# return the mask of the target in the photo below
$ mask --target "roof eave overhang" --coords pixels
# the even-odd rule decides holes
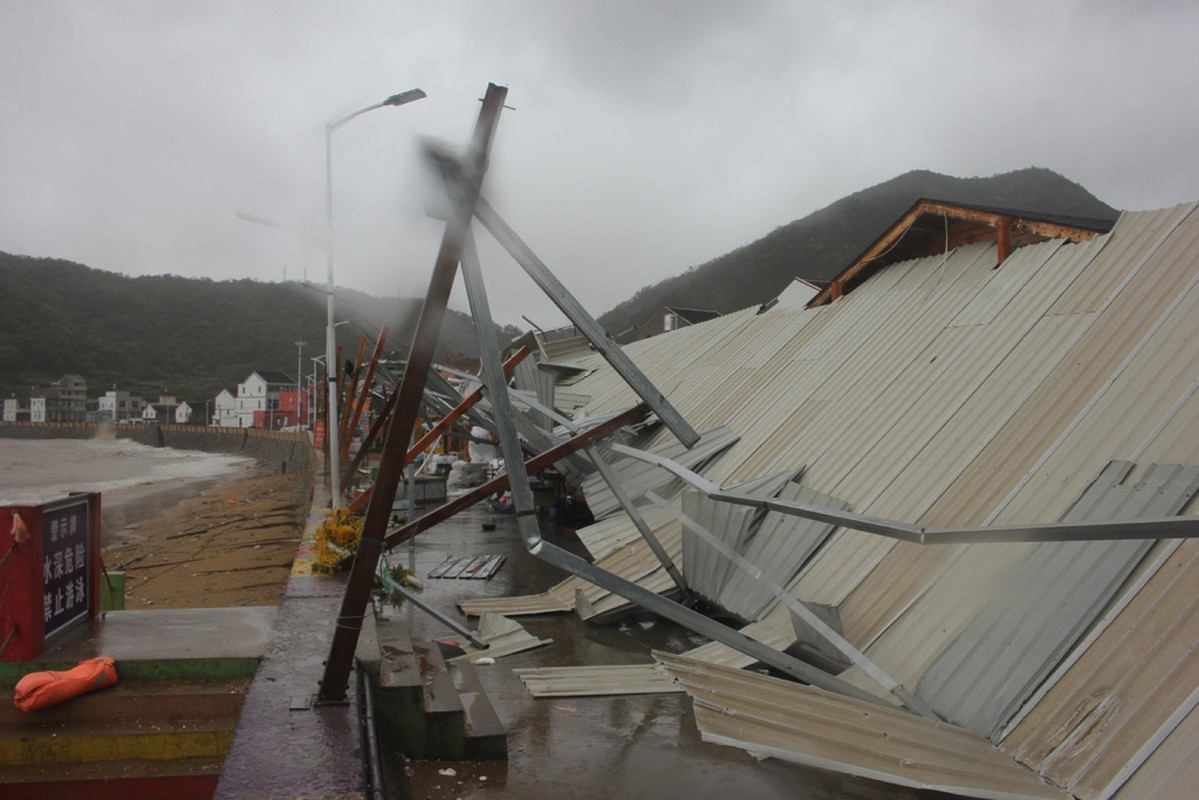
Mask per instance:
[[[888,264],[917,257],[932,255],[980,241],[995,240],[998,248],[997,266],[1003,263],[1016,247],[1050,239],[1064,239],[1074,242],[1085,241],[1110,229],[1112,223],[1104,220],[1065,221],[1027,212],[989,209],[921,198],[808,303],[808,308],[827,304],[840,297]],[[898,248],[911,234],[919,232],[921,223],[931,216],[943,226],[944,236],[937,242],[916,242],[914,247]]]

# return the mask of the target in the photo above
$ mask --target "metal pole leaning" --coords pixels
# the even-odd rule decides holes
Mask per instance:
[[[333,640],[318,694],[318,702],[341,702],[345,699],[353,659],[399,481],[403,476],[403,464],[423,395],[427,372],[432,365],[434,351],[473,214],[473,208],[487,164],[490,146],[507,93],[506,88],[490,84],[484,97],[468,156],[470,178],[460,185],[456,206],[446,228],[414,336],[409,359],[399,386],[394,410],[385,441],[378,474],[334,632]]]
[[[647,403],[662,421],[686,447],[690,448],[699,441],[700,436],[680,413],[600,326],[532,250],[499,215],[483,197],[479,197],[474,208],[475,215],[483,225],[520,265],[533,280],[571,321],[629,386]]]
[[[478,330],[480,347],[481,373],[486,385],[505,465],[512,465],[509,481],[518,527],[527,549],[534,552],[541,542],[540,528],[527,472],[522,469],[523,457],[513,418],[508,389],[500,360],[499,348],[473,238],[468,230],[462,256],[462,272],[472,313]]]

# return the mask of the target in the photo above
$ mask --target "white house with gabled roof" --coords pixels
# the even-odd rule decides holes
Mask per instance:
[[[285,373],[274,371],[255,371],[242,383],[238,385],[235,414],[237,427],[254,427],[254,412],[278,411],[279,406],[279,396],[280,392],[295,388],[295,381]]]

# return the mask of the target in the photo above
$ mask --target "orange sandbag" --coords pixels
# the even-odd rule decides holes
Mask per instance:
[[[115,684],[117,679],[114,659],[108,656],[102,656],[80,662],[76,667],[65,671],[44,671],[27,674],[16,683],[13,696],[14,705],[19,709],[27,712],[47,708],[77,696]]]

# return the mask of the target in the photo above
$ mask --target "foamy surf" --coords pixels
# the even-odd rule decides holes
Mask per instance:
[[[56,439],[34,440],[0,439],[0,505],[39,504],[65,496],[72,492],[93,492],[110,493],[206,480],[234,474],[244,467],[254,463],[254,458],[142,445],[128,440],[88,440]]]

